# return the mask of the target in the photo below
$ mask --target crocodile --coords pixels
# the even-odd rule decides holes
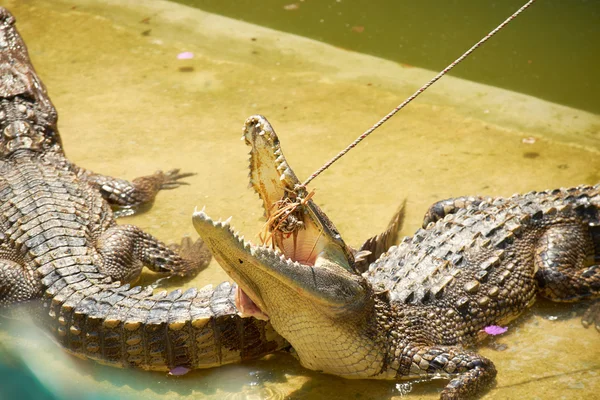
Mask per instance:
[[[176,170],[135,179],[131,182],[94,173],[75,165],[66,158],[57,126],[57,113],[30,61],[26,46],[15,26],[15,19],[6,8],[0,8],[0,306],[9,313],[8,306],[24,302],[38,323],[50,331],[54,339],[72,354],[118,367],[134,367],[149,370],[170,371],[177,367],[190,368],[210,367],[260,356],[287,346],[287,342],[275,333],[268,322],[240,318],[234,303],[235,286],[226,282],[217,286],[153,294],[152,287],[131,287],[129,283],[135,280],[144,266],[156,271],[174,275],[189,275],[197,272],[208,264],[211,255],[201,241],[183,241],[179,253],[133,225],[117,225],[112,207],[131,210],[152,201],[159,190],[177,187],[187,175]]]
[[[303,367],[347,378],[388,380],[442,378],[450,380],[441,392],[441,399],[461,399],[481,395],[494,381],[497,372],[492,361],[470,349],[487,335],[484,328],[509,323],[535,302],[537,295],[559,302],[571,302],[597,298],[600,294],[600,185],[536,192],[504,198],[466,197],[446,200],[433,205],[425,217],[425,227],[384,253],[362,273],[356,266],[351,252],[331,222],[315,204],[286,161],[273,128],[264,117],[256,116],[247,119],[246,142],[256,151],[262,151],[261,162],[251,165],[251,182],[265,202],[265,210],[273,222],[270,226],[273,245],[254,245],[233,232],[229,222],[212,221],[204,209],[193,214],[194,226],[221,266],[239,286],[238,302],[254,316],[269,320],[277,332],[291,343]],[[584,317],[586,324],[599,326],[600,313],[594,305]]]
[[[209,263],[210,255],[201,241],[183,240],[179,255],[153,237],[130,225],[116,226],[111,208],[127,213],[152,200],[159,190],[177,187],[185,176],[176,170],[136,179],[132,182],[100,175],[76,166],[65,157],[57,126],[57,113],[31,63],[24,43],[16,30],[14,17],[4,8],[0,8],[0,127],[3,133],[0,142],[0,307],[32,300],[33,312],[66,350],[76,356],[119,367],[135,367],[148,370],[173,371],[212,367],[261,357],[290,345],[266,321],[241,317],[235,303],[236,285],[228,282],[202,288],[153,294],[152,288],[133,287],[123,283],[135,281],[144,265],[158,272],[182,275],[196,273]],[[384,232],[367,240],[358,250],[352,250],[363,270],[397,239],[403,216],[402,206]]]

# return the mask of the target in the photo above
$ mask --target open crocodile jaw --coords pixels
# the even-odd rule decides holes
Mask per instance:
[[[339,260],[350,269],[353,264],[353,256],[333,224],[300,186],[301,182],[289,166],[282,152],[277,135],[270,124],[264,117],[258,115],[250,117],[246,120],[242,138],[250,148],[250,184],[262,200],[269,229],[269,240],[275,249],[273,262],[292,263],[296,262],[305,267],[311,268],[316,265],[317,259],[327,248],[330,253],[332,248],[339,249]],[[194,224],[198,232],[206,241],[221,266],[238,284],[236,303],[241,316],[268,319],[261,296],[257,288],[253,288],[252,280],[238,269],[237,258],[235,254],[239,255],[239,264],[242,258],[247,257],[250,263],[255,252],[272,251],[263,246],[253,246],[245,242],[230,230],[228,221],[212,223],[209,217],[201,211],[194,214]]]
[[[279,139],[270,124],[264,117],[258,115],[247,118],[245,125],[242,138],[251,149],[250,154],[250,184],[263,202],[266,218],[269,219],[274,211],[276,203],[284,198],[285,194],[293,191],[295,187],[300,181],[289,167],[279,147]],[[277,248],[291,260],[298,261],[308,265],[313,265],[316,257],[315,253],[321,249],[318,242],[320,235],[311,235],[315,225],[310,225],[308,233],[305,228],[302,231],[286,235],[279,232],[273,232],[273,242]],[[236,305],[242,317],[254,317],[260,319],[268,320],[268,316],[251,298],[239,284],[236,294]]]

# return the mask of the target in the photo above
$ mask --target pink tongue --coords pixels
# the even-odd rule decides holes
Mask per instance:
[[[238,285],[237,289],[235,301],[236,306],[242,317],[253,317],[257,319],[266,321],[270,318],[265,314],[260,309]]]

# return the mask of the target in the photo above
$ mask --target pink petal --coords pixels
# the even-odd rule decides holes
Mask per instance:
[[[193,59],[194,55],[192,52],[182,52],[177,55],[177,59],[182,60]]]
[[[169,375],[176,376],[181,376],[187,374],[190,370],[189,368],[182,366],[177,366],[169,371]]]
[[[525,144],[534,144],[536,142],[536,138],[532,137],[524,137],[526,138],[522,138],[522,143]]]
[[[507,332],[508,328],[494,325],[492,325],[484,328],[484,330],[487,334],[492,335],[499,335],[504,333]]]

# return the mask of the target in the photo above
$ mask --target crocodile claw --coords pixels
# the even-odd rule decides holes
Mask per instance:
[[[196,173],[180,173],[180,169],[174,169],[165,173],[159,172],[164,175],[164,180],[160,185],[161,190],[167,190],[176,188],[182,185],[189,185],[189,182],[179,181],[181,179],[196,175]]]
[[[194,242],[189,236],[184,236],[179,244],[173,244],[169,245],[169,248],[179,253],[180,256],[186,261],[180,269],[168,271],[169,273],[184,277],[194,276],[209,264],[212,256],[208,248],[202,239],[198,239]]]
[[[584,314],[582,318],[582,325],[586,328],[591,326],[595,326],[596,330],[600,333],[600,301],[596,301],[591,305],[589,307]]]

